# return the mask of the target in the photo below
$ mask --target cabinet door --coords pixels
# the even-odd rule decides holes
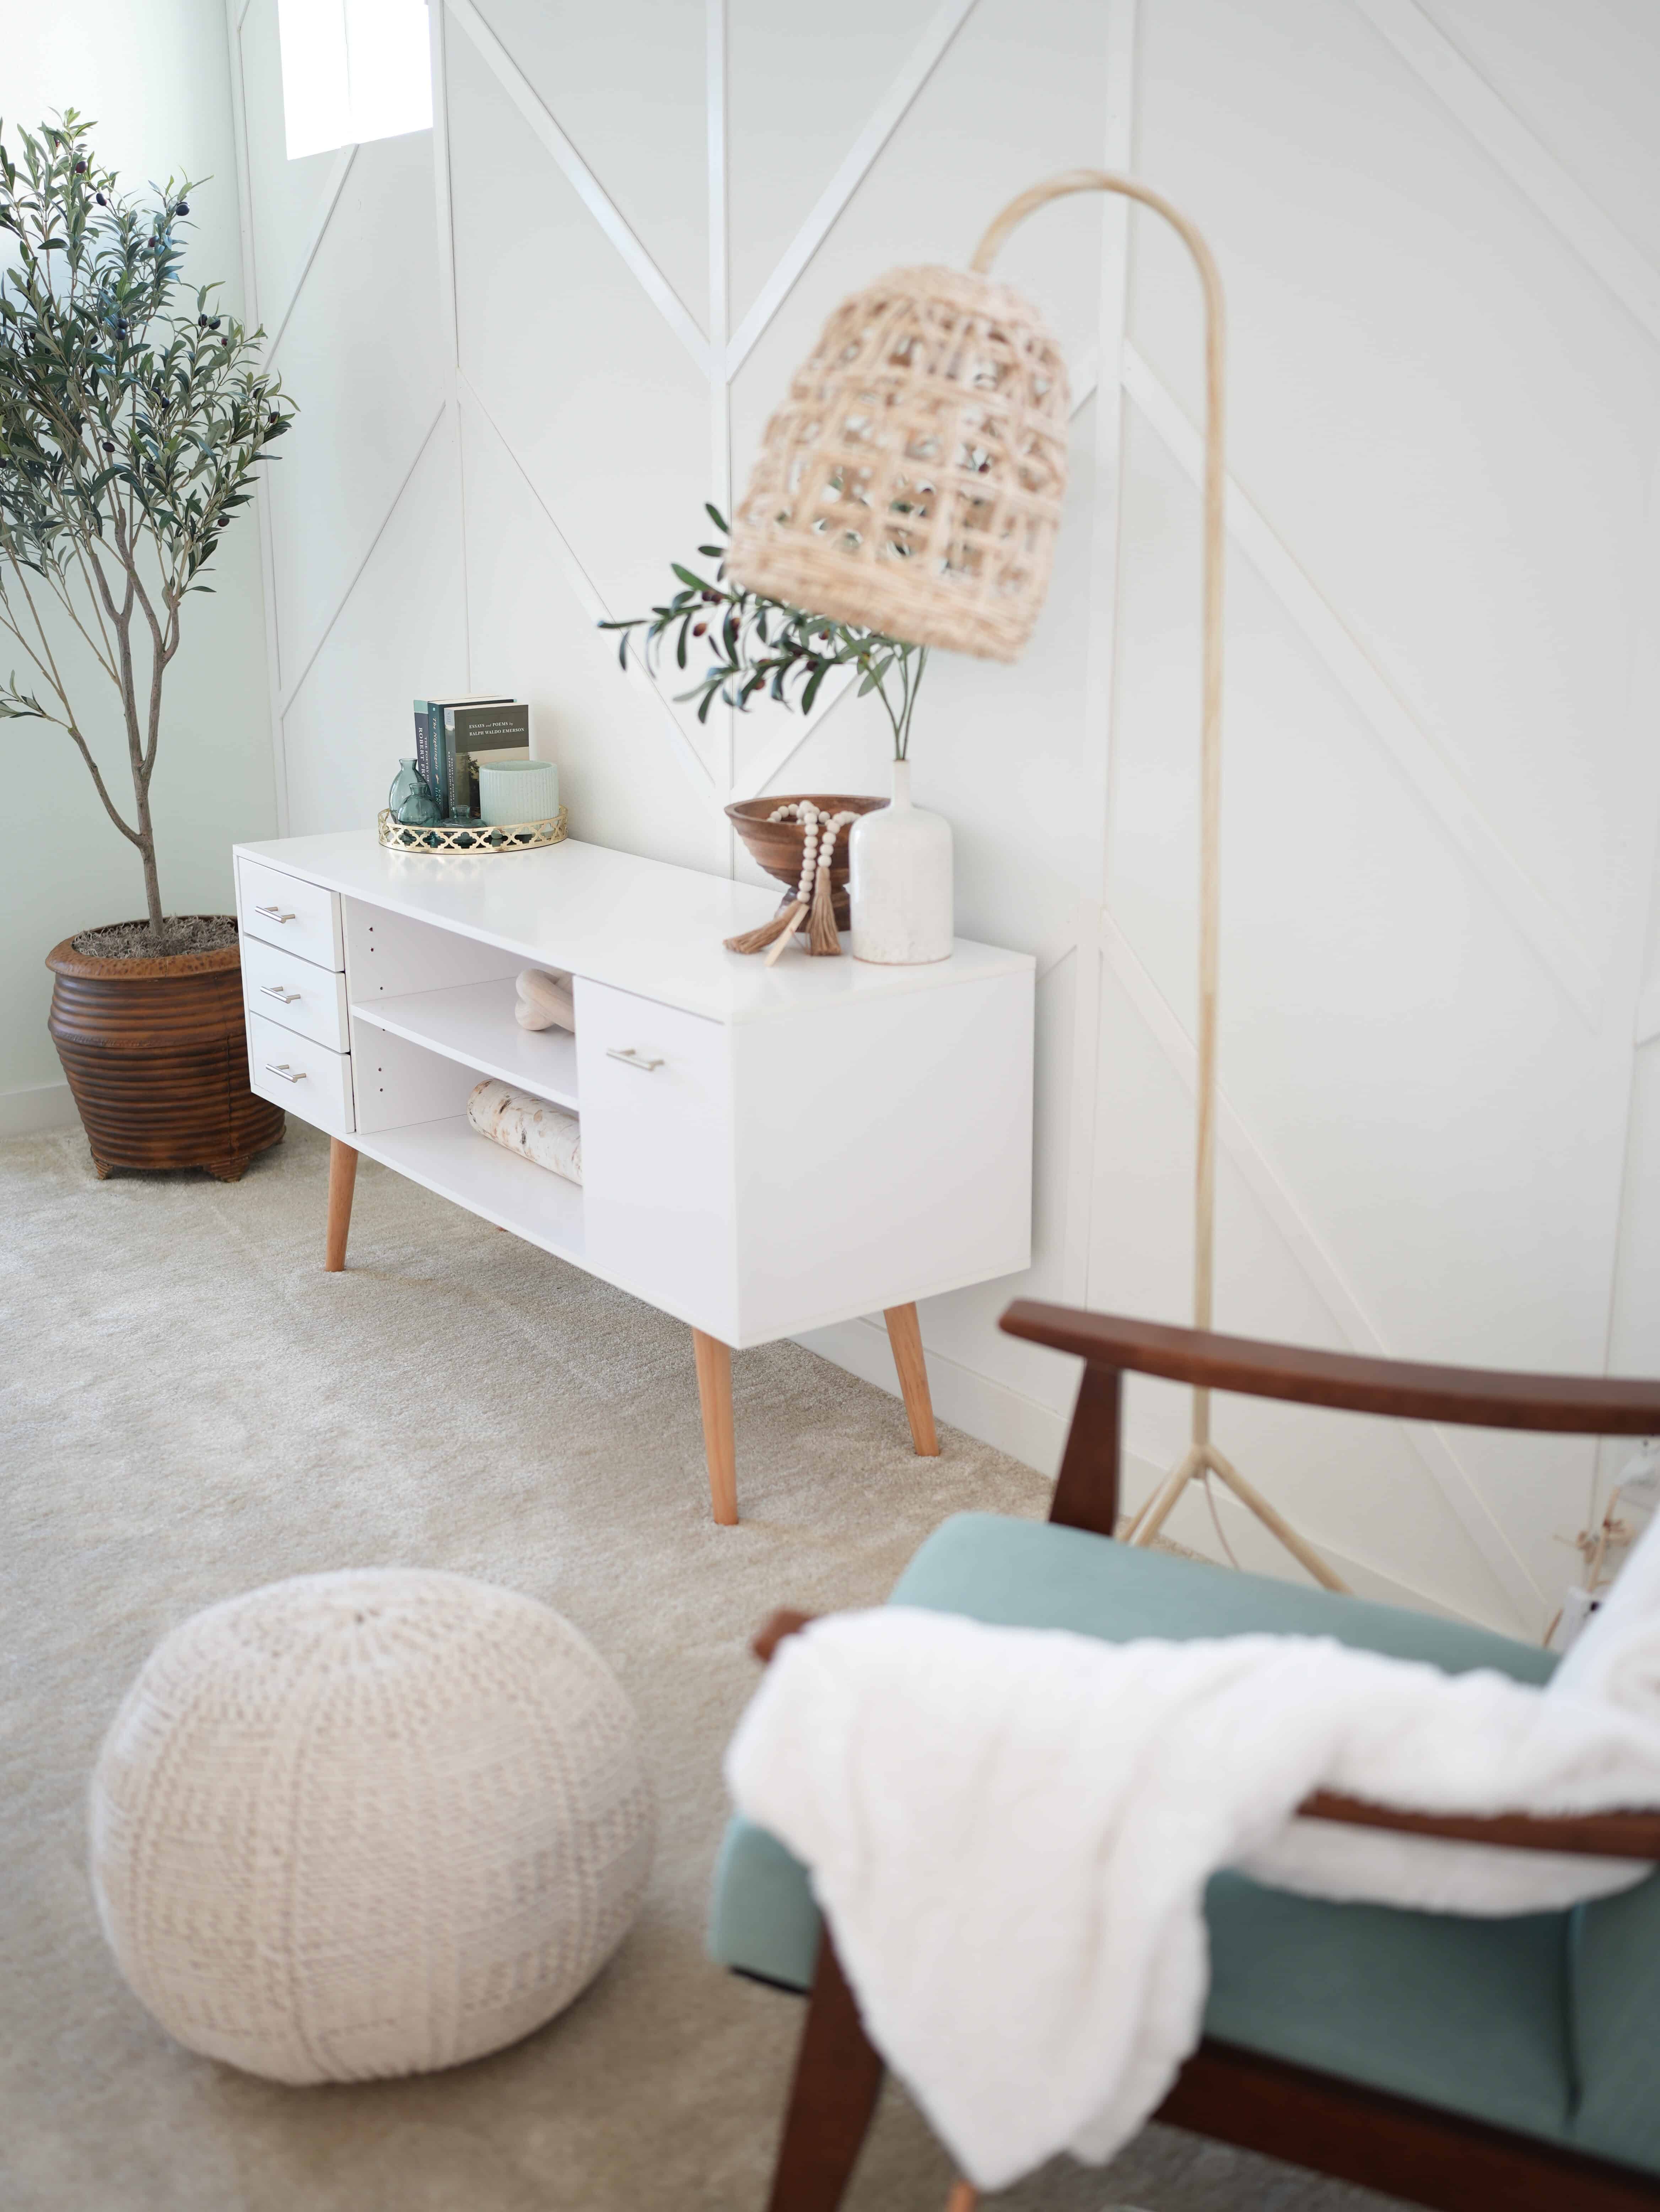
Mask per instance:
[[[579,980],[576,986],[577,1039],[587,1255],[595,1270],[651,1303],[730,1342],[736,1330],[730,1036],[724,1025],[619,990]]]

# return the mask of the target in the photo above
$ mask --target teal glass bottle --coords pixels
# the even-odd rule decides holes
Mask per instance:
[[[433,826],[441,821],[441,811],[433,793],[412,758],[403,758],[389,793],[388,805],[395,820],[402,825],[421,827]]]

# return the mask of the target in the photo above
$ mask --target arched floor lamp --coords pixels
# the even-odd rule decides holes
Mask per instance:
[[[1064,363],[1057,343],[1029,304],[987,274],[998,250],[1018,223],[1052,199],[1087,191],[1118,193],[1153,209],[1180,235],[1199,271],[1205,306],[1206,392],[1200,775],[1201,804],[1194,1280],[1194,1325],[1209,1330],[1213,1315],[1217,1085],[1221,772],[1225,552],[1225,304],[1218,269],[1203,236],[1169,201],[1130,176],[1077,169],[1039,183],[1011,202],[986,230],[967,275],[937,266],[896,270],[836,310],[768,426],[748,489],[735,517],[728,572],[752,590],[917,643],[1011,662],[1026,646],[1046,593],[1066,481],[1069,402]],[[1127,1540],[1144,1546],[1155,1537],[1190,1483],[1215,1474],[1324,1587],[1346,1586],[1214,1443],[1209,1389],[1194,1390],[1190,1449],[1136,1515]]]

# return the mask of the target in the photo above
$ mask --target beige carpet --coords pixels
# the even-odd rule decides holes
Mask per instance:
[[[795,2000],[717,1971],[700,1950],[706,1882],[724,1814],[718,1753],[754,1680],[745,1636],[775,1603],[822,1608],[881,1599],[923,1534],[959,1507],[1041,1513],[1047,1487],[1031,1470],[948,1430],[936,1462],[912,1457],[898,1401],[787,1344],[735,1359],[742,1526],[721,1532],[709,1521],[690,1347],[684,1328],[365,1162],[346,1274],[320,1272],[326,1145],[294,1124],[288,1141],[230,1188],[195,1175],[95,1180],[78,1131],[0,1146],[4,1617],[0,2204],[14,2212],[754,2212],[760,2205],[801,2009]],[[644,1916],[612,1966],[567,2014],[517,2049],[451,2074],[369,2087],[288,2091],[223,2070],[173,2046],[128,1996],[100,1942],[84,1879],[83,1794],[100,1738],[131,1674],[167,1626],[225,1595],[296,1571],[391,1562],[440,1565],[522,1588],[568,1614],[610,1661],[639,1710],[661,1797],[660,1851]],[[1154,2128],[1106,2175],[1059,2164],[996,2203],[1081,2212],[1129,2202],[1156,2212],[1359,2212],[1382,2201]],[[858,2212],[941,2212],[948,2165],[901,2094],[889,2094],[850,2202]]]

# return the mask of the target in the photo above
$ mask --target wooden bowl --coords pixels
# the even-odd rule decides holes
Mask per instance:
[[[798,885],[803,855],[803,830],[798,822],[773,822],[768,818],[776,808],[807,799],[826,814],[849,811],[861,814],[878,810],[888,803],[884,798],[867,795],[804,793],[766,796],[729,805],[724,810],[755,861],[793,892]],[[848,898],[848,831],[845,829],[838,837],[830,875],[836,922],[842,930],[851,927]]]

